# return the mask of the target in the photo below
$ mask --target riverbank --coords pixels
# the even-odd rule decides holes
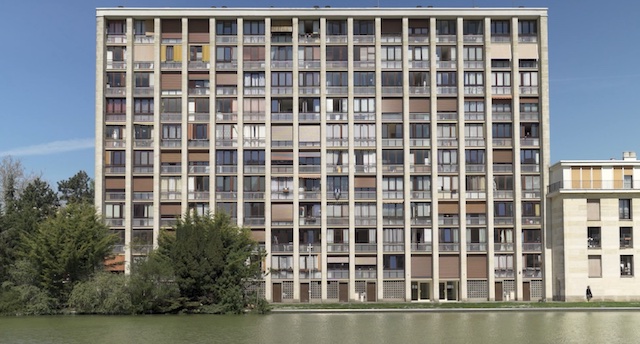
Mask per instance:
[[[441,303],[423,302],[414,303],[336,303],[272,304],[272,313],[338,313],[361,312],[365,313],[372,312],[456,312],[462,311],[469,312],[504,311],[560,311],[564,312],[577,311],[640,311],[640,302],[515,302],[483,302],[479,303],[461,302],[445,302]]]

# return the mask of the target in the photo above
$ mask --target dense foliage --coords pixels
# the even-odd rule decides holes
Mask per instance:
[[[0,163],[0,314],[54,314],[72,312],[87,314],[131,314],[154,313],[242,313],[250,303],[259,312],[269,311],[269,305],[264,301],[245,293],[247,287],[261,276],[260,263],[264,257],[251,237],[248,229],[234,225],[228,216],[221,213],[214,216],[185,214],[174,230],[161,235],[158,249],[141,261],[137,260],[132,264],[130,276],[106,271],[105,263],[112,254],[115,239],[95,210],[93,182],[83,170],[67,180],[58,182],[58,192],[53,191],[48,183],[39,178],[25,174],[19,161],[7,158]]]

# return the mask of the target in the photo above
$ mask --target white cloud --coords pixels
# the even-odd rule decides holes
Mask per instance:
[[[95,140],[92,138],[85,138],[83,139],[76,139],[56,141],[47,143],[15,148],[4,151],[0,151],[0,157],[5,156],[23,156],[46,155],[88,149],[94,147]]]

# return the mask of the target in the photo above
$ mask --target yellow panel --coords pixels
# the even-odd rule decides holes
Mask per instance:
[[[613,176],[614,188],[618,189],[623,187],[623,171],[622,167],[614,167]]]
[[[166,62],[166,46],[164,45],[162,46],[161,47],[161,56],[160,60],[164,62],[165,60]]]
[[[205,62],[209,62],[210,60],[210,47],[208,45],[204,45],[206,46],[203,46],[203,61]]]
[[[181,62],[182,60],[182,48],[180,45],[176,45],[175,47],[174,45],[174,61],[177,62]]]
[[[626,176],[633,175],[633,167],[629,166],[625,167],[624,168],[624,175]]]
[[[582,188],[585,189],[591,189],[592,186],[591,181],[591,168],[589,167],[584,167],[583,166],[581,176],[582,174]]]
[[[602,187],[602,174],[601,167],[593,167],[592,172],[593,184],[593,188],[597,189],[601,189]]]
[[[580,168],[578,167],[572,167],[571,170],[571,178],[572,182],[571,187],[573,189],[579,189],[581,185],[580,182]]]

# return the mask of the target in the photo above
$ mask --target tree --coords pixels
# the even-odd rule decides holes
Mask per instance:
[[[253,259],[258,251],[258,244],[251,239],[249,230],[232,224],[228,215],[219,213],[212,217],[187,214],[176,225],[175,239],[161,241],[161,251],[166,251],[172,264],[176,282],[180,291],[181,296],[192,302],[210,307],[208,311],[224,313],[238,313],[242,312],[247,303],[245,299],[245,289],[248,283],[260,277],[260,259]]]
[[[85,171],[81,170],[69,179],[60,181],[58,183],[58,190],[60,194],[60,200],[69,203],[74,203],[85,202],[94,204],[94,181],[89,177]]]
[[[26,234],[22,237],[25,244],[24,255],[34,268],[37,284],[45,290],[52,297],[59,300],[62,305],[67,301],[68,296],[74,285],[80,281],[87,279],[94,273],[103,269],[105,257],[111,254],[113,245],[116,239],[113,235],[111,235],[91,204],[79,203],[81,204],[71,204],[63,208],[52,217],[43,222],[34,233]]]
[[[74,287],[69,298],[69,306],[77,312],[83,314],[131,314],[133,309],[131,301],[131,296],[128,290],[128,276],[119,274],[114,274],[106,272],[98,273],[89,280],[80,282]]]

